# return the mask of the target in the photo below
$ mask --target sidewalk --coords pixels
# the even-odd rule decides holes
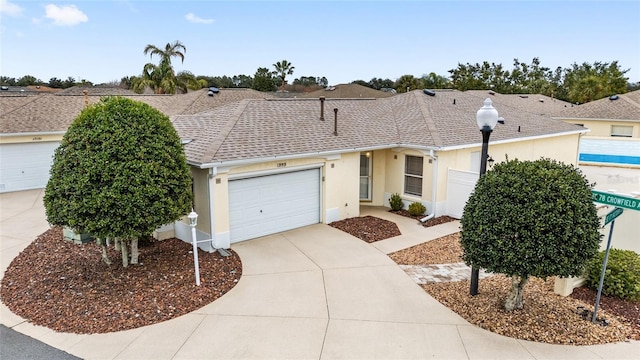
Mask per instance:
[[[408,219],[397,223],[404,235],[393,242],[369,244],[324,224],[318,224],[233,245],[243,262],[243,276],[235,288],[218,300],[192,313],[154,325],[114,333],[86,335],[60,333],[28,323],[0,304],[0,322],[12,329],[83,359],[430,359],[637,359],[640,352],[640,342],[587,346],[564,346],[530,342],[497,335],[472,325],[428,295],[385,254],[396,248],[405,247],[458,230],[456,226],[425,228]],[[47,229],[41,198],[42,191],[0,194],[0,247],[3,273],[11,260],[38,235]]]

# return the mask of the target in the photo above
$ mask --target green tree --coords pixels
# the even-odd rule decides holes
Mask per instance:
[[[564,80],[563,85],[566,89],[568,96],[567,100],[574,103],[585,103],[590,101],[600,99],[612,95],[624,93],[627,91],[627,86],[628,78],[624,76],[629,70],[622,70],[616,60],[611,63],[607,63],[595,62],[594,64],[586,63],[581,64],[573,63],[571,67],[564,70]]]
[[[429,74],[423,75],[421,79],[423,83],[423,88],[434,89],[445,89],[449,87],[450,83],[449,79],[443,76],[435,74],[434,72],[430,72]]]
[[[137,241],[139,237],[149,235],[159,226],[178,220],[188,212],[191,206],[191,184],[190,173],[180,140],[168,117],[146,104],[121,97],[105,97],[99,102],[84,109],[67,130],[60,145],[55,152],[49,180],[45,190],[44,203],[49,224],[69,227],[80,233],[89,233],[100,239],[111,238],[121,244],[123,266],[128,266],[128,254],[127,243],[131,245],[131,263],[138,263]],[[106,252],[103,247],[103,259],[107,262]]]
[[[43,82],[33,76],[29,75],[25,75],[17,80],[16,85],[19,86],[39,85],[39,84]]]
[[[402,93],[421,88],[422,84],[420,79],[416,78],[412,75],[404,75],[396,80],[394,87],[398,93]]]
[[[289,62],[287,60],[283,60],[273,64],[277,75],[281,81],[281,90],[283,90],[284,91],[286,83],[286,76],[288,75],[292,75],[294,71],[295,67]]]
[[[594,204],[591,200],[591,186],[585,177],[577,168],[548,159],[533,161],[520,161],[516,159],[498,164],[480,178],[464,209],[461,221],[462,229],[461,244],[463,248],[463,259],[468,265],[486,269],[490,272],[504,274],[512,278],[512,289],[505,302],[505,309],[509,311],[523,307],[523,289],[530,276],[545,278],[549,276],[572,276],[581,275],[587,262],[597,253],[600,244],[599,221]]]
[[[268,92],[275,91],[277,87],[275,82],[274,73],[267,68],[259,67],[254,76],[253,82],[253,86],[252,88],[258,91]]]
[[[186,71],[176,74],[171,63],[171,58],[175,57],[179,58],[184,62],[186,47],[179,41],[166,44],[164,50],[152,44],[148,44],[143,51],[145,55],[149,54],[151,60],[155,54],[160,57],[159,64],[147,63],[143,68],[142,76],[134,80],[132,90],[138,93],[142,93],[145,88],[149,87],[157,94],[174,94],[178,91],[185,93],[190,89],[196,89],[201,88],[201,85],[194,75]]]

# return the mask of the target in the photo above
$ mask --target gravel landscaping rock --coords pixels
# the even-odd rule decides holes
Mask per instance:
[[[0,296],[5,305],[13,312],[34,324],[44,326],[56,331],[83,334],[103,333],[130,329],[165,321],[191,312],[212,302],[226,293],[236,285],[242,275],[242,266],[239,256],[230,249],[231,256],[223,257],[217,253],[198,252],[201,281],[201,286],[196,286],[195,281],[192,245],[175,238],[162,241],[140,240],[140,264],[123,268],[119,254],[110,247],[109,254],[113,264],[107,265],[101,261],[101,248],[94,243],[80,245],[64,240],[60,227],[54,227],[42,234],[13,260],[6,271],[1,283]]]

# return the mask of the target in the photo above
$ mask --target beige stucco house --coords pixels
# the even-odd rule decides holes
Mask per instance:
[[[206,89],[182,95],[137,95],[89,88],[85,96],[80,88],[54,95],[0,96],[0,146],[3,192],[45,187],[53,152],[69,125],[87,103],[96,103],[103,95],[121,95],[150,104],[169,116],[183,141],[186,155],[192,170],[194,193],[194,208],[198,214],[198,238],[214,240],[204,248],[228,248],[232,243],[315,223],[327,223],[359,215],[361,206],[387,206],[390,194],[399,193],[407,206],[417,200],[427,207],[426,217],[447,215],[459,218],[478,176],[480,161],[481,136],[474,116],[488,96],[506,124],[498,124],[491,136],[489,154],[494,161],[503,161],[506,157],[527,160],[548,157],[572,164],[577,164],[580,137],[588,131],[583,127],[554,120],[547,115],[544,102],[532,102],[526,111],[510,103],[510,98],[485,91],[470,92],[437,91],[433,97],[419,91],[383,98],[273,99],[266,94],[244,89],[234,90],[223,89],[211,96]],[[189,241],[190,230],[185,221],[167,226],[163,231]]]
[[[621,166],[640,167],[640,90],[608,97],[570,108],[555,114],[554,118],[570,123],[582,125],[590,130],[581,143],[580,158],[580,163],[591,164]]]
[[[199,214],[198,238],[213,240],[214,248],[228,247],[233,243],[305,225],[330,222],[360,215],[360,206],[388,206],[388,199],[392,193],[401,194],[406,206],[413,201],[423,202],[429,216],[449,215],[459,217],[478,176],[482,138],[474,116],[489,94],[438,90],[433,97],[419,90],[386,98],[328,99],[250,99],[224,105],[200,114],[171,116],[172,122],[183,140],[188,161],[191,165],[194,182],[195,210]],[[577,164],[579,137],[588,131],[583,127],[554,120],[547,116],[524,111],[494,98],[494,105],[506,122],[497,126],[490,138],[489,154],[494,161],[503,161],[506,157],[530,160],[546,157],[573,164]],[[188,225],[177,222],[175,229],[177,237],[189,239]]]
[[[18,89],[14,91],[0,91],[0,192],[7,192],[43,188],[47,183],[53,152],[58,146],[68,127],[86,105],[96,103],[104,96],[114,95],[123,96],[149,104],[169,116],[180,114],[192,114],[208,110],[223,104],[247,98],[264,98],[270,95],[247,89],[224,89],[210,97],[206,89],[182,95],[138,95],[125,89],[110,87],[73,87],[54,94]]]

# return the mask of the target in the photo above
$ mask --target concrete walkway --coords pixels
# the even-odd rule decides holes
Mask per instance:
[[[494,334],[472,325],[430,297],[386,255],[388,249],[407,247],[414,243],[442,236],[443,228],[428,228],[398,220],[402,236],[371,245],[326,225],[319,224],[237,244],[232,247],[241,257],[243,264],[243,277],[235,288],[218,300],[192,313],[155,325],[114,333],[87,335],[60,333],[31,324],[10,312],[4,305],[0,305],[1,324],[83,359],[424,359],[428,358],[459,359],[637,359],[640,352],[640,342],[623,343],[581,347],[552,345],[513,339]],[[19,193],[0,194],[0,242],[2,274],[14,257],[39,234],[47,229],[42,202],[42,191],[28,191]]]

